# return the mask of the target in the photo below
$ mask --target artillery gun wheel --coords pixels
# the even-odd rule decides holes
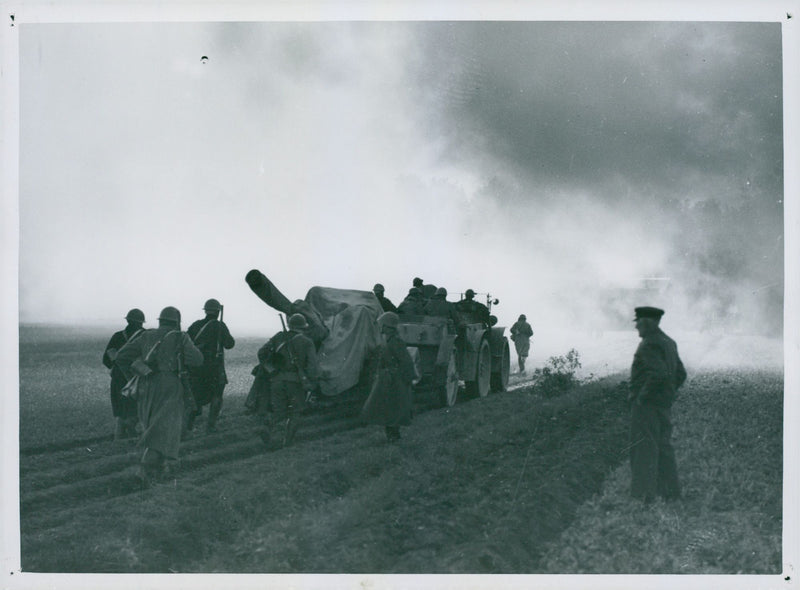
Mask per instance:
[[[500,367],[498,371],[491,374],[491,389],[495,392],[505,392],[507,389],[510,371],[510,352],[508,343],[506,340],[503,344],[503,349],[500,363]]]
[[[491,353],[489,344],[487,340],[483,340],[480,345],[478,356],[476,372],[476,380],[467,382],[466,385],[467,391],[472,395],[476,395],[480,397],[484,397],[489,393],[491,376]]]
[[[456,402],[458,391],[459,381],[457,373],[456,360],[456,354],[454,350],[450,356],[446,371],[445,379],[443,384],[440,389],[440,401],[443,407],[452,407]]]

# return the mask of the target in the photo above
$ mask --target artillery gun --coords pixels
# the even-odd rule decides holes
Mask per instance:
[[[319,392],[324,397],[333,398],[355,389],[368,389],[373,376],[372,361],[381,337],[376,320],[382,312],[380,304],[372,291],[338,289],[317,286],[310,288],[305,298],[291,301],[261,272],[254,269],[247,273],[245,280],[253,292],[270,307],[288,315],[300,312],[310,324],[306,334],[317,347],[320,369]],[[460,381],[464,381],[467,393],[483,397],[490,391],[505,391],[508,383],[510,360],[508,341],[504,334],[505,328],[487,324],[468,314],[461,314],[459,324],[441,317],[401,315],[398,332],[413,358],[420,379],[416,386],[417,391],[432,390],[442,405],[452,406],[456,401]],[[488,307],[499,302],[487,296]]]
[[[263,273],[254,269],[247,273],[245,280],[253,292],[270,307],[288,315],[300,312],[306,319],[310,327],[305,333],[315,343],[320,371],[319,392],[322,396],[330,398],[339,396],[359,385],[367,387],[372,376],[370,372],[370,360],[381,339],[376,319],[383,311],[372,291],[350,290],[313,286],[307,293],[305,299],[289,300]]]

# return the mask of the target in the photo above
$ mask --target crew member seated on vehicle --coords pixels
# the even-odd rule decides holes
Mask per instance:
[[[397,313],[401,315],[424,315],[425,304],[425,300],[420,289],[416,287],[412,287],[404,300],[403,300],[398,307]]]
[[[377,298],[384,312],[396,312],[397,310],[396,306],[384,295],[385,291],[383,284],[378,283],[373,286],[373,292]]]
[[[465,298],[454,304],[457,311],[463,319],[465,315],[472,322],[480,322],[487,326],[493,325],[488,308],[483,304],[474,300],[475,293],[473,289],[468,289],[465,293]]]
[[[444,318],[450,320],[454,329],[458,324],[460,319],[454,307],[453,303],[446,301],[447,291],[444,287],[439,287],[436,291],[432,299],[426,303],[424,310],[425,315]]]

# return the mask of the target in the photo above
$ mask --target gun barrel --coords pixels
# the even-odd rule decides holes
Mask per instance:
[[[282,293],[275,286],[266,276],[257,269],[253,269],[248,272],[245,279],[251,290],[263,301],[268,305],[280,312],[287,314],[291,314],[292,302]]]

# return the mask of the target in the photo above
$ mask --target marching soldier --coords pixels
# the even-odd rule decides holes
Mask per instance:
[[[630,458],[632,473],[631,495],[649,504],[659,495],[667,500],[680,498],[680,489],[674,452],[671,442],[671,407],[675,399],[677,390],[685,381],[687,374],[679,356],[676,343],[660,329],[659,324],[664,311],[653,307],[636,307],[635,312],[635,325],[641,340],[634,356],[631,372],[629,400],[631,404],[631,437]]]
[[[532,327],[527,323],[525,314],[521,314],[517,322],[514,323],[510,329],[511,337],[518,355],[519,373],[525,375],[525,361],[529,354],[530,344],[530,340],[533,334]]]
[[[102,362],[111,372],[110,396],[113,415],[116,419],[114,439],[118,440],[136,436],[136,426],[138,421],[136,400],[122,395],[122,390],[127,382],[125,375],[115,362],[118,352],[124,345],[140,336],[143,332],[144,314],[141,310],[134,308],[129,311],[125,317],[127,325],[124,329],[113,334],[103,354]]]
[[[384,426],[388,443],[394,443],[400,439],[400,427],[411,423],[413,401],[412,384],[415,374],[413,361],[406,348],[405,344],[399,337],[397,331],[399,316],[391,312],[385,312],[377,319],[385,341],[379,346],[377,370],[375,380],[369,396],[362,409],[361,416],[366,423]]]
[[[202,407],[209,404],[209,413],[206,428],[206,434],[216,432],[216,423],[221,410],[224,387],[228,382],[224,364],[224,350],[233,348],[236,342],[220,316],[224,308],[219,301],[213,298],[206,301],[203,308],[206,315],[204,319],[196,321],[188,328],[187,332],[196,346],[202,351],[204,359],[202,366],[190,370],[192,389],[198,409],[187,417],[186,429],[192,431],[196,417],[202,414]]]
[[[116,362],[125,375],[131,378],[136,374],[139,380],[137,390],[139,420],[142,424],[143,431],[138,444],[144,449],[138,474],[144,486],[163,475],[166,459],[177,461],[186,405],[190,406],[195,403],[187,388],[188,380],[184,372],[186,366],[200,366],[203,361],[203,355],[186,333],[180,331],[180,311],[172,306],[163,308],[159,316],[159,328],[146,330],[140,337],[130,341],[120,349]]]
[[[304,316],[298,313],[290,316],[288,320],[288,330],[277,333],[258,351],[258,358],[269,374],[271,404],[273,412],[272,425],[284,425],[283,437],[278,444],[285,446],[291,444],[299,427],[300,416],[304,408],[307,396],[316,388],[319,372],[316,350],[313,341],[303,333],[309,326]],[[260,435],[266,446],[270,446],[271,434],[269,426],[265,425]]]

